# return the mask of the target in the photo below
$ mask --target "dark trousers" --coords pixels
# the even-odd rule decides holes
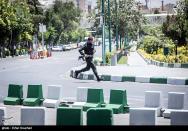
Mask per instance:
[[[87,71],[91,70],[90,69],[91,67],[93,71],[98,81],[99,79],[99,77],[95,66],[92,60],[91,59],[87,60],[89,59],[86,59],[87,66],[84,68],[80,70],[75,71],[78,73],[84,72]]]

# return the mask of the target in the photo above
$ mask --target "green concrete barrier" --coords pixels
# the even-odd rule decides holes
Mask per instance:
[[[129,112],[129,108],[125,108],[127,109],[125,110],[124,111],[125,107],[124,109],[125,106],[128,107],[127,100],[126,90],[117,90],[111,89],[110,92],[110,99],[109,104],[106,105],[106,108],[110,108],[113,109],[113,113],[116,114],[127,112]]]
[[[43,96],[42,85],[28,85],[28,88],[27,97],[28,98],[24,99],[23,104],[25,106],[38,106],[42,104],[44,99]]]
[[[113,110],[108,108],[92,108],[88,110],[87,113],[87,125],[90,126],[109,126],[114,124],[113,115]]]
[[[94,75],[93,74],[89,74],[88,76],[88,80],[94,80]]]
[[[164,63],[160,62],[159,66],[162,67],[164,66]]]
[[[23,94],[23,85],[9,84],[8,92],[8,96],[4,99],[4,104],[7,105],[21,105],[22,104]]]
[[[87,102],[83,107],[83,111],[86,111],[90,108],[102,107],[100,106],[106,102],[104,102],[104,98],[103,89],[101,88],[89,88],[88,91],[87,98]]]
[[[170,63],[168,63],[168,67],[173,68],[174,68],[174,64]]]
[[[188,85],[188,79],[185,80],[185,85]]]
[[[129,82],[135,82],[136,77],[134,76],[123,76],[122,78],[122,82],[128,81]]]
[[[111,75],[102,75],[101,78],[105,81],[111,81]]]
[[[73,107],[75,108],[65,107],[58,107],[57,110],[56,125],[59,126],[78,126],[83,125],[83,115],[82,108],[77,108]]]
[[[181,68],[188,68],[188,63],[184,64],[181,64]]]
[[[150,79],[150,83],[154,83],[167,84],[167,78],[157,78],[151,77]]]

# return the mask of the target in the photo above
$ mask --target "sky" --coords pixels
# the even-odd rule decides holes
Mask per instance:
[[[150,4],[151,2],[151,7],[154,8],[158,8],[162,5],[162,1],[161,3],[162,0],[149,0],[148,5],[149,9],[150,8]],[[164,5],[169,4],[167,3],[171,3],[176,4],[177,1],[181,1],[179,0],[163,0],[164,1]],[[145,0],[136,0],[139,1],[144,4],[145,4]]]

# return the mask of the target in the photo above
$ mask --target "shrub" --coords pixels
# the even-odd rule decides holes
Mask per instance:
[[[177,55],[177,58],[176,55],[171,55],[165,56],[161,54],[156,55],[152,54],[149,54],[144,51],[145,50],[139,49],[138,51],[146,58],[149,60],[154,60],[162,62],[171,63],[175,63],[176,58],[177,59],[177,63],[188,63],[188,56],[182,55],[184,54]]]
[[[114,52],[110,52],[106,53],[106,62],[107,64],[111,64],[111,56],[117,52],[117,50],[112,51]]]
[[[95,59],[94,57],[94,63],[96,66],[100,66],[103,61],[102,62],[102,58],[100,58],[96,57]]]
[[[151,54],[153,54],[153,52],[157,50],[158,46],[157,48],[157,43],[159,43],[159,40],[154,36],[146,36],[144,40],[144,44],[143,42],[144,46],[144,50],[148,53]]]

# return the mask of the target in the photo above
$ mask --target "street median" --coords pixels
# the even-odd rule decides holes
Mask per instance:
[[[122,82],[134,82],[145,83],[162,84],[181,85],[188,85],[188,78],[182,77],[156,77],[140,76],[130,76],[118,75],[102,74],[100,75],[99,75],[103,80],[104,81]],[[83,72],[85,73],[80,73],[77,78],[77,79],[84,80],[96,80],[96,76],[95,78],[94,74],[90,74]],[[75,69],[71,69],[70,74],[71,77],[74,78],[75,78]]]

